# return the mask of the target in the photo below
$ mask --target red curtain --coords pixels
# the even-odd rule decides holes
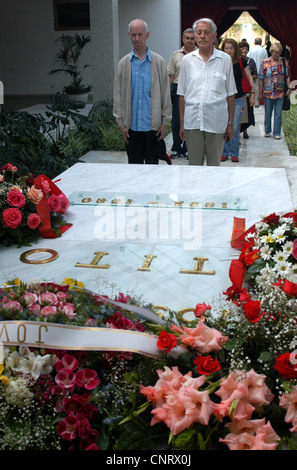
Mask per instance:
[[[291,80],[297,80],[297,4],[296,0],[269,0],[269,4],[266,0],[256,0],[256,4],[260,14],[264,19],[272,34],[275,38],[289,46],[291,49],[290,65],[291,75]]]
[[[202,1],[192,0],[181,0],[181,24],[182,32],[186,29],[192,26],[195,21],[201,18],[208,18],[212,19],[217,26],[221,23],[227,13],[229,9],[232,4],[232,0],[206,0]]]

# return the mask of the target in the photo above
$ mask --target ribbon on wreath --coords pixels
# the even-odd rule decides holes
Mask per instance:
[[[39,216],[41,220],[40,228],[39,229],[40,233],[43,238],[56,238],[59,236],[56,232],[52,230],[51,218],[50,211],[48,205],[48,199],[50,195],[54,195],[60,197],[61,207],[57,212],[59,212],[64,215],[70,205],[69,201],[62,191],[45,175],[43,174],[34,179],[34,186],[38,189],[42,190],[43,196],[36,208]],[[61,224],[59,230],[62,234],[69,229],[73,224]]]

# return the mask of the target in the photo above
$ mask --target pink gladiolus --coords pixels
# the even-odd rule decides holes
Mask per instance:
[[[236,370],[227,377],[222,379],[220,389],[215,393],[221,398],[222,402],[216,406],[214,413],[220,421],[223,417],[228,416],[232,419],[250,419],[253,412],[258,405],[268,405],[274,397],[265,383],[265,376],[263,375],[256,374],[253,369],[248,372],[244,372]]]
[[[85,369],[77,371],[76,376],[76,384],[83,387],[87,390],[92,390],[96,388],[99,384],[101,380],[97,377],[97,373],[95,370],[89,369]]]
[[[175,325],[171,325],[171,329],[176,332],[180,333],[180,338],[181,342],[187,345],[198,349],[202,353],[208,353],[215,350],[220,350],[225,343],[227,342],[228,338],[223,336],[222,333],[215,329],[207,327],[204,323],[205,319],[202,317],[199,322],[196,328],[188,328],[184,326],[181,328]]]
[[[273,429],[270,423],[265,424],[265,419],[251,420],[249,421],[245,420],[235,421],[225,425],[230,429],[231,433],[226,436],[225,439],[220,439],[220,442],[224,442],[228,446],[230,450],[275,450],[278,444],[279,439],[280,439]]]
[[[210,399],[208,391],[199,391],[198,388],[204,384],[205,376],[193,379],[190,372],[184,376],[179,372],[177,367],[169,368],[165,366],[165,371],[157,371],[159,378],[154,387],[140,387],[140,391],[151,401],[155,409],[152,411],[153,417],[151,423],[153,425],[161,421],[166,424],[174,435],[178,434],[189,427],[194,423],[199,423],[204,425],[208,424],[210,416],[216,405]]]
[[[287,412],[285,416],[285,422],[289,423],[291,422],[293,426],[290,430],[291,432],[295,432],[297,429],[297,391],[296,387],[289,393],[284,393],[281,397],[279,402],[280,406],[286,410],[287,410]]]

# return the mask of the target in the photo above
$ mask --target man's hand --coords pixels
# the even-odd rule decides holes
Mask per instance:
[[[232,124],[228,124],[225,135],[225,139],[227,142],[232,140],[234,136],[234,129]]]
[[[120,127],[120,129],[126,144],[129,144],[129,137],[130,137],[128,132],[125,126],[121,126],[123,127]]]
[[[166,134],[166,125],[161,125],[161,126],[157,132],[156,134],[157,138],[158,141],[162,140],[162,138],[163,140]]]

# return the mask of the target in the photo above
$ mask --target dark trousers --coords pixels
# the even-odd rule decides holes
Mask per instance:
[[[185,154],[187,152],[186,141],[182,142],[179,135],[180,131],[180,127],[179,104],[179,97],[176,92],[177,90],[177,85],[172,83],[171,90],[172,112],[172,120],[171,124],[172,128],[173,144],[171,150],[174,152]]]
[[[130,129],[129,132],[129,144],[126,144],[126,149],[128,157],[128,164],[158,164],[159,160],[158,156],[157,143],[156,131],[141,132],[137,132]]]

